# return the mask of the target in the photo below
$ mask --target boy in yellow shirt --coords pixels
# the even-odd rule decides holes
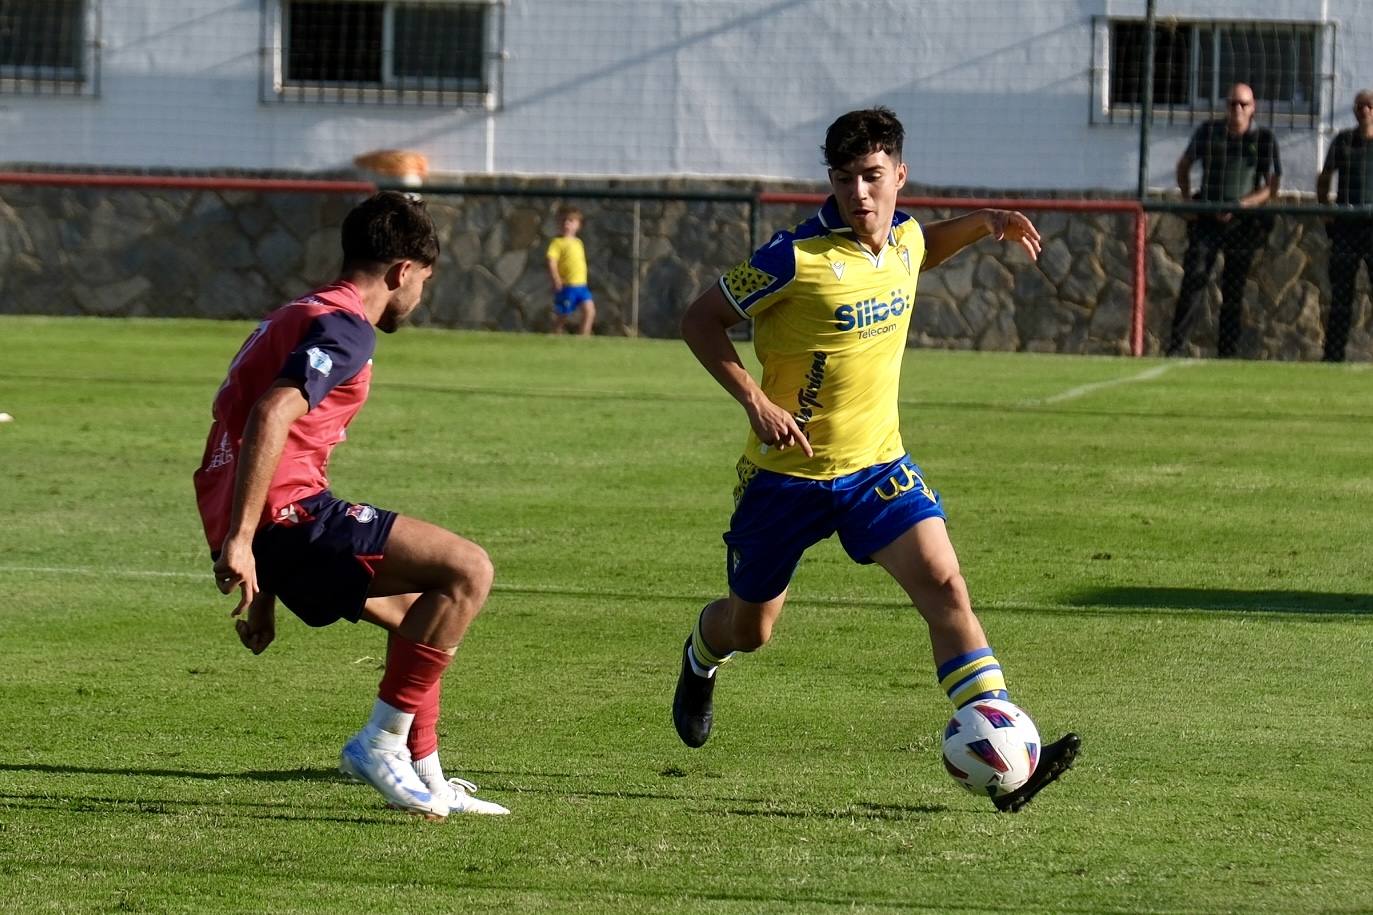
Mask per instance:
[[[559,209],[557,215],[561,234],[550,242],[546,253],[548,270],[552,288],[554,312],[551,333],[561,334],[569,318],[580,311],[577,333],[590,336],[595,315],[595,306],[587,283],[588,273],[584,245],[577,235],[583,220],[582,212],[574,207],[566,206]]]

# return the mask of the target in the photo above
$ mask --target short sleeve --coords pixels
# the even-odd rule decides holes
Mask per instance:
[[[780,299],[787,286],[794,280],[796,272],[795,252],[791,234],[779,231],[766,245],[758,249],[749,259],[738,264],[721,276],[719,284],[727,299],[743,317],[748,318]]]
[[[1266,168],[1260,167],[1261,176],[1265,178],[1270,175],[1281,176],[1282,172],[1278,142],[1275,135],[1270,131],[1265,131],[1266,141],[1266,148],[1269,154]]]
[[[551,259],[560,257],[560,252],[562,239],[559,237],[551,240],[546,251],[546,258]]]
[[[277,378],[299,382],[312,410],[336,387],[357,375],[373,357],[375,346],[375,330],[365,318],[351,312],[337,310],[321,314],[310,323],[298,345],[287,357]]]
[[[1323,174],[1342,171],[1344,167],[1344,157],[1347,148],[1348,134],[1344,131],[1337,133],[1326,155],[1322,170]]]
[[[1201,159],[1207,141],[1206,140],[1209,125],[1203,124],[1196,129],[1192,134],[1188,144],[1183,154],[1185,158],[1194,161]]]

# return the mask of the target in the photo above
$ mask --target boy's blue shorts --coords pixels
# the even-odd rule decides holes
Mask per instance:
[[[305,623],[313,627],[326,626],[340,619],[356,622],[360,619],[374,575],[374,566],[382,559],[397,514],[370,505],[339,500],[327,490],[295,503],[300,517],[296,523],[267,525],[255,535],[253,547],[260,587],[276,594],[283,604]]]
[[[811,480],[759,469],[744,457],[738,464],[739,484],[729,531],[723,536],[727,546],[727,572],[730,589],[742,599],[760,604],[779,595],[787,588],[804,550],[837,532],[844,550],[858,563],[870,563],[872,554],[896,540],[918,522],[932,517],[945,518],[939,495],[928,487],[918,466],[906,454],[900,459],[830,480]]]
[[[588,285],[566,285],[554,294],[554,309],[558,315],[570,315],[580,307],[581,303],[593,299]]]

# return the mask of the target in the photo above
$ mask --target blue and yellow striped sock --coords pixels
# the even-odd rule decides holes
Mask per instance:
[[[687,655],[694,671],[700,676],[707,677],[713,676],[718,666],[728,661],[734,656],[733,652],[718,654],[708,645],[702,633],[701,619],[699,615],[691,635],[691,648]]]
[[[937,676],[941,685],[956,708],[961,708],[971,702],[981,699],[1009,699],[1002,669],[989,646],[953,657],[937,668]]]

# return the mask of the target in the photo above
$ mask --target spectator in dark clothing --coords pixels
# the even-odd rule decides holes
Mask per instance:
[[[1324,361],[1339,362],[1344,360],[1351,319],[1354,290],[1360,263],[1368,265],[1369,277],[1373,281],[1373,221],[1367,218],[1333,217],[1326,222],[1330,244],[1329,276],[1331,288],[1331,301],[1325,329]],[[1340,132],[1336,135],[1317,180],[1317,199],[1322,204],[1329,204],[1332,178],[1337,173],[1335,204],[1347,207],[1366,207],[1373,203],[1373,89],[1364,89],[1355,96],[1353,110],[1358,126]]]
[[[1255,102],[1251,87],[1237,82],[1227,94],[1227,118],[1206,123],[1197,128],[1177,165],[1177,179],[1183,198],[1216,203],[1231,203],[1246,209],[1261,206],[1277,194],[1281,173],[1278,145],[1271,130],[1253,125]],[[1218,254],[1224,252],[1218,334],[1218,355],[1223,358],[1236,356],[1242,329],[1244,287],[1253,261],[1271,226],[1263,216],[1223,212],[1200,214],[1189,223],[1188,246],[1183,262],[1184,274],[1165,353],[1170,356],[1183,354],[1189,332],[1200,315],[1203,291]],[[1196,196],[1191,191],[1191,166],[1200,161],[1202,168],[1202,184]]]

